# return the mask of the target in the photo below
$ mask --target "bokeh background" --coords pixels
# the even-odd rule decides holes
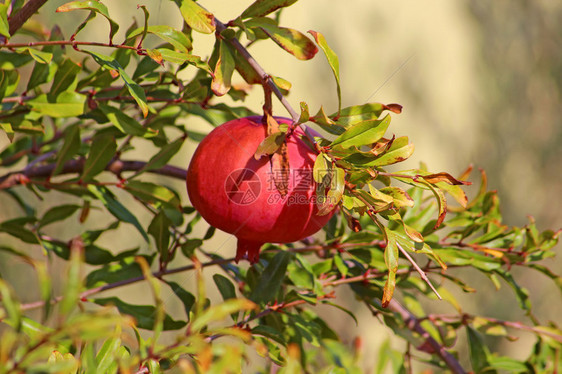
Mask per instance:
[[[282,12],[281,25],[305,32],[310,29],[323,33],[340,60],[343,106],[369,102],[398,103],[404,106],[403,114],[394,115],[390,130],[399,135],[408,135],[417,148],[406,167],[415,167],[423,160],[432,171],[447,171],[459,175],[470,163],[476,167],[471,177],[477,187],[479,180],[477,168],[486,169],[490,189],[498,189],[506,225],[524,225],[532,214],[541,229],[562,227],[562,40],[562,2],[549,0],[473,1],[404,0],[399,2],[388,0],[303,0]],[[272,42],[259,42],[250,50],[266,71],[289,80],[293,85],[288,99],[296,109],[300,101],[306,101],[313,113],[322,105],[330,113],[338,110],[335,84],[329,67],[321,52],[311,61],[303,62],[284,52]],[[482,276],[467,273],[477,294],[457,294],[469,312],[477,311],[488,316],[529,322],[518,309],[516,299],[507,291],[499,299],[492,283]],[[333,327],[350,343],[357,335],[363,338],[365,367],[373,367],[377,346],[389,336],[389,332],[368,311],[358,308],[359,327],[341,312],[326,309],[321,312],[333,317]],[[140,3],[149,7],[151,24],[170,24],[180,29],[182,20],[173,2],[168,0],[123,0],[105,2],[113,18],[123,25],[129,25],[134,17],[142,24],[142,12],[135,7]],[[552,320],[561,325],[562,301],[558,290],[550,281],[534,273],[516,272],[522,285],[529,289],[536,314],[543,321]],[[53,11],[66,0],[50,0],[40,11],[40,20],[49,27],[58,23],[67,37],[83,18],[80,13],[58,14]],[[201,4],[225,21],[235,18],[251,1],[200,0]],[[500,339],[490,341],[494,350],[520,358],[529,354],[533,339],[530,335],[515,333],[520,339],[512,344]],[[81,33],[80,40],[106,40],[107,22],[99,17]],[[209,55],[213,41],[213,35],[196,35],[193,53],[205,57]],[[234,252],[235,242],[228,235],[218,235],[213,241],[219,251],[227,256]],[[185,168],[196,144],[189,141],[172,163]],[[256,88],[249,96],[246,105],[259,112],[263,101],[262,92]],[[125,291],[134,299],[143,300],[144,287],[136,286]],[[211,127],[191,118],[187,123],[200,131],[209,131]],[[428,303],[430,310],[452,312],[443,302]],[[560,273],[562,259],[548,261],[546,265]],[[284,109],[276,103],[275,114],[284,115]],[[122,27],[116,40],[122,39],[126,27]],[[338,296],[343,299],[352,298],[341,291]],[[0,144],[3,148],[7,141],[2,137]],[[177,190],[185,193],[181,185],[176,185]]]

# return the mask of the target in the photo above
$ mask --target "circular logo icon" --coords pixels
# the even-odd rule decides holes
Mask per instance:
[[[248,205],[254,202],[259,197],[261,190],[261,182],[258,176],[253,170],[245,168],[238,169],[231,172],[226,179],[224,186],[227,197],[233,202],[239,205]]]

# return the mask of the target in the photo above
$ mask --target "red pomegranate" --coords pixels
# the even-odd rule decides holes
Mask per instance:
[[[187,172],[187,190],[191,203],[209,224],[221,230],[232,234],[238,238],[236,262],[246,255],[251,264],[259,261],[259,249],[265,242],[284,243],[297,241],[313,234],[323,227],[335,212],[319,217],[315,201],[315,184],[312,173],[316,154],[302,139],[304,132],[298,127],[286,139],[289,165],[288,192],[283,198],[275,185],[274,176],[282,170],[273,170],[270,156],[263,156],[257,161],[254,157],[257,147],[266,137],[267,129],[260,117],[248,117],[229,121],[216,128],[206,136],[195,151]],[[291,119],[275,117],[278,123],[291,124]]]

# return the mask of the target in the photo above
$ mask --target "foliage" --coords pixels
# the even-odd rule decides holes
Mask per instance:
[[[15,22],[30,2],[14,0],[0,5],[0,33],[6,39],[0,50],[0,125],[12,143],[0,152],[2,205],[13,204],[19,209],[1,217],[0,232],[8,244],[0,246],[3,256],[31,265],[28,274],[0,278],[2,336],[0,354],[2,372],[161,372],[174,369],[183,372],[237,372],[247,368],[253,351],[265,359],[251,368],[266,371],[281,365],[283,372],[361,371],[359,344],[348,346],[316,309],[322,303],[354,316],[360,305],[346,306],[334,292],[343,287],[407,344],[404,352],[383,344],[377,361],[379,372],[391,361],[394,372],[410,371],[417,361],[454,372],[464,372],[456,349],[457,337],[466,337],[473,372],[539,372],[559,370],[562,333],[557,325],[543,323],[532,312],[528,291],[519,285],[511,269],[524,267],[536,270],[562,287],[562,278],[542,263],[553,255],[560,231],[539,231],[532,220],[524,228],[503,225],[496,193],[488,190],[483,170],[479,193],[469,200],[463,190],[472,168],[458,176],[428,171],[424,164],[419,169],[395,171],[392,166],[412,156],[414,147],[405,136],[387,135],[392,113],[400,113],[401,105],[372,103],[342,108],[338,58],[322,34],[311,30],[308,35],[280,25],[280,13],[295,0],[256,0],[237,18],[224,24],[193,0],[174,0],[185,21],[182,29],[151,24],[147,7],[138,7],[142,23],[130,25],[125,41],[113,40],[120,26],[100,1],[72,1],[56,10],[85,18],[75,31],[41,29]],[[168,164],[188,139],[198,141],[204,136],[186,125],[186,118],[199,117],[216,127],[227,120],[257,114],[242,106],[227,105],[221,97],[227,95],[235,102],[243,102],[247,90],[233,83],[234,70],[250,85],[262,86],[266,96],[265,116],[270,119],[272,93],[280,99],[293,119],[293,126],[310,122],[329,134],[324,138],[307,133],[311,146],[319,152],[312,176],[318,184],[317,201],[322,215],[339,206],[339,211],[324,229],[325,237],[299,243],[267,245],[258,264],[251,266],[203,249],[214,234],[212,227],[201,237],[193,232],[200,217],[170,180],[185,180],[185,169]],[[265,73],[240,42],[273,42],[299,59],[309,60],[322,51],[337,81],[338,111],[328,116],[322,106],[313,116],[303,101],[298,115],[285,100],[291,84]],[[450,288],[473,292],[468,274],[483,273],[499,289],[502,279],[511,287],[531,325],[466,313]],[[512,337],[507,329],[523,330],[537,337],[534,349],[527,358],[501,357],[490,350],[482,336]],[[153,295],[142,305],[132,304],[119,297],[100,294],[144,281]],[[140,248],[105,248],[98,242],[107,235],[134,232],[145,244]],[[79,41],[80,31],[97,15],[109,21],[105,41]],[[215,34],[216,44],[208,59],[194,54],[192,33]],[[37,279],[27,287],[38,289],[39,301],[24,304],[14,290],[22,279]],[[426,313],[427,301],[443,297],[458,313],[451,315]],[[276,133],[259,146],[259,155],[276,154],[285,137]],[[181,272],[194,272],[197,286],[190,290],[166,277]],[[183,316],[170,316],[164,292],[173,293],[184,308]],[[66,224],[81,232],[70,237],[53,237],[52,224]],[[65,262],[64,285],[58,292],[54,264]],[[223,300],[207,298],[210,287],[216,287]],[[138,153],[146,144],[154,147],[154,154]],[[460,207],[449,207],[447,196],[452,197]],[[213,285],[202,275],[212,270]],[[93,222],[92,212],[105,218]],[[283,134],[293,127],[280,127]]]

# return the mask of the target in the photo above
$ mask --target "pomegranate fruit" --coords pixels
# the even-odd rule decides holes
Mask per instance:
[[[335,211],[323,216],[319,216],[315,201],[316,184],[313,178],[313,166],[317,155],[302,139],[304,132],[297,127],[286,139],[289,168],[288,173],[288,189],[285,196],[281,195],[274,182],[276,174],[284,171],[272,169],[271,157],[265,155],[257,161],[254,157],[257,147],[266,138],[267,128],[260,117],[248,117],[229,121],[211,131],[203,140],[195,151],[187,172],[187,190],[191,203],[209,224],[237,237],[236,262],[245,257],[252,263],[259,261],[259,249],[265,242],[286,243],[300,240],[315,233],[327,223]],[[291,124],[291,119],[275,117],[278,123]]]

